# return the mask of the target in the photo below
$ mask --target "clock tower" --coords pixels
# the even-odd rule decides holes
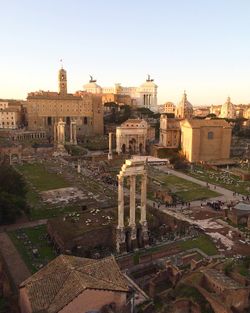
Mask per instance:
[[[59,71],[58,79],[59,87],[59,94],[63,95],[67,94],[67,73],[62,67]]]

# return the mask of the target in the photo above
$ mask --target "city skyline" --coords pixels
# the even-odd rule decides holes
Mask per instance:
[[[250,66],[249,62],[250,46],[248,38],[250,2],[244,1],[212,1],[205,3],[193,0],[188,2],[182,1],[159,1],[154,5],[149,1],[127,2],[123,4],[111,0],[104,3],[98,0],[91,3],[84,1],[59,1],[36,3],[27,0],[20,3],[16,1],[1,4],[3,14],[0,24],[2,43],[0,66],[1,70],[0,85],[0,98],[26,98],[28,92],[40,90],[57,90],[57,72],[60,67],[60,59],[63,59],[64,68],[68,71],[68,88],[70,93],[83,88],[81,87],[89,81],[89,75],[93,75],[99,85],[105,87],[120,83],[124,86],[138,86],[145,81],[147,74],[151,75],[158,87],[158,105],[171,100],[175,103],[180,101],[184,90],[186,90],[188,98],[193,105],[223,104],[229,95],[235,104],[250,102],[249,82]]]

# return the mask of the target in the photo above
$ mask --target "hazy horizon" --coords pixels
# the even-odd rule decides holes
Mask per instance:
[[[184,89],[187,93],[188,99],[193,105],[223,104],[229,95],[234,104],[250,104],[250,44],[249,40],[250,18],[250,2],[246,0],[235,1],[231,0],[212,0],[208,2],[199,0],[155,1],[144,0],[120,2],[112,0],[103,1],[97,0],[91,2],[76,0],[71,2],[64,0],[34,2],[30,0],[19,1],[14,0],[8,2],[2,1],[0,27],[1,41],[0,76],[0,98],[25,99],[28,92],[43,90],[57,91],[57,76],[61,58],[68,75],[68,91],[73,92],[82,89],[92,75],[102,87],[112,86],[116,83],[120,83],[124,86],[138,86],[144,82],[147,74],[151,75],[158,87],[158,105],[170,101],[177,103],[181,100]]]

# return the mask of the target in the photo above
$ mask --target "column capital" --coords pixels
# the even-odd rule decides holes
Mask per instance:
[[[117,176],[118,181],[123,182],[124,178],[124,176],[119,174]]]

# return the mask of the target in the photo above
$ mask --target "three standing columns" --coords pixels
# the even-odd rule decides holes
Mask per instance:
[[[122,175],[118,175],[118,215],[117,238],[117,250],[119,253],[121,249],[125,244],[124,218],[124,193],[123,186],[124,178]],[[137,239],[136,216],[136,175],[130,175],[130,182],[130,198],[129,221],[129,226],[131,230],[131,241],[135,241]],[[141,213],[140,222],[142,229],[142,235],[144,242],[148,242],[148,230],[146,216],[147,191],[147,175],[145,172],[141,177]]]

